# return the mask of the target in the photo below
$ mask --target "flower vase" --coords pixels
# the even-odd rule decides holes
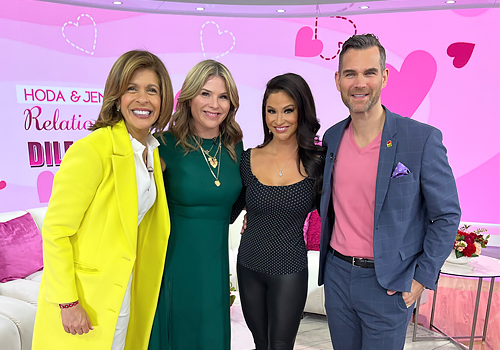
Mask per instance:
[[[454,248],[446,260],[446,262],[459,265],[465,265],[469,263],[474,258],[465,256],[458,258],[456,256]]]

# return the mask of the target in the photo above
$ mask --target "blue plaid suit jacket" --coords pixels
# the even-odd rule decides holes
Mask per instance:
[[[453,246],[461,214],[454,176],[448,162],[441,132],[433,127],[393,113],[385,108],[386,118],[382,134],[377,174],[374,217],[374,253],[376,276],[381,286],[390,290],[410,292],[413,278],[430,289],[435,289],[440,269]],[[322,228],[321,232],[319,282],[320,286],[324,281],[324,269],[335,216],[335,209],[332,204],[332,171],[335,164],[336,154],[343,132],[351,121],[349,117],[326,130],[323,139],[323,145],[328,147],[325,163],[323,190],[320,207]],[[390,178],[399,161],[410,169],[410,174],[397,178]],[[388,140],[392,146],[388,148]]]

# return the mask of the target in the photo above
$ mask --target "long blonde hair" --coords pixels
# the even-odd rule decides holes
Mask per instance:
[[[207,80],[215,76],[221,77],[225,82],[226,87],[230,104],[230,109],[227,116],[219,126],[220,133],[223,137],[223,143],[233,160],[237,161],[235,149],[236,144],[242,140],[243,135],[240,127],[235,119],[235,115],[239,106],[239,97],[236,85],[231,74],[227,68],[219,62],[212,60],[204,60],[194,66],[187,75],[177,100],[176,110],[169,122],[169,130],[177,140],[177,144],[179,144],[188,152],[195,150],[198,147],[188,139],[195,137],[201,144],[201,138],[197,135],[191,110],[190,103],[201,91]]]
[[[121,97],[125,94],[133,74],[140,69],[149,69],[155,72],[158,76],[160,87],[161,104],[159,116],[157,120],[152,126],[152,132],[160,132],[164,130],[168,123],[172,114],[174,99],[172,86],[169,74],[162,61],[155,55],[147,51],[138,50],[134,50],[125,53],[119,57],[113,66],[108,76],[105,86],[103,98],[103,102],[99,116],[95,123],[88,129],[92,131],[103,127],[112,126],[123,120],[123,116],[121,112],[117,110],[117,103]]]

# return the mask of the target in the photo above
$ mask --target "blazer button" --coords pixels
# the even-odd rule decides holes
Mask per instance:
[[[334,157],[333,158],[333,153],[330,153],[330,161],[333,161]]]

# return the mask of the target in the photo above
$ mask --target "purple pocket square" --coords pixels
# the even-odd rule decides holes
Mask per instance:
[[[410,171],[405,165],[400,162],[399,162],[393,172],[391,176],[391,178],[398,178],[409,174],[410,172]]]

